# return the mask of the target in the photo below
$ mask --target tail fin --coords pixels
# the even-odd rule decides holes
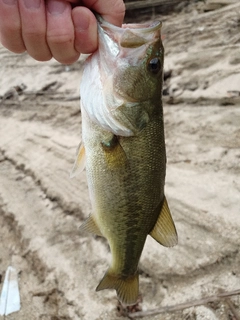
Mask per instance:
[[[128,277],[123,277],[113,274],[109,269],[103,278],[100,282],[96,289],[96,291],[98,291],[106,289],[115,289],[117,293],[118,298],[124,306],[125,305],[132,305],[136,303],[139,295],[139,278],[138,273],[135,274]]]

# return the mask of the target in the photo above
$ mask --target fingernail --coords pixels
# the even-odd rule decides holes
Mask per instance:
[[[36,9],[40,7],[41,1],[42,0],[24,0],[24,4],[27,9]]]
[[[76,19],[78,20],[74,21],[74,25],[78,32],[79,31],[86,31],[89,27],[89,18],[83,15],[82,15],[81,19]]]
[[[3,0],[3,3],[9,5],[13,5],[17,4],[17,0]]]
[[[47,7],[50,14],[56,15],[61,14],[64,12],[67,6],[66,2],[65,1],[51,0],[52,1],[48,1]]]

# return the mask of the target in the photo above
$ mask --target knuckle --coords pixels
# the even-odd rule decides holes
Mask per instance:
[[[51,45],[60,45],[69,44],[73,44],[74,40],[73,36],[68,35],[70,34],[66,34],[62,33],[64,34],[49,34],[47,35],[48,43]]]
[[[33,30],[29,29],[25,29],[27,30],[23,30],[23,37],[26,39],[37,39],[45,37],[46,34],[45,29],[34,29],[36,30],[32,29]]]

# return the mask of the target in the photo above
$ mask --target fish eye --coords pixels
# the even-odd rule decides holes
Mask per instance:
[[[159,58],[158,57],[154,57],[156,58],[151,59],[148,64],[148,69],[150,72],[154,74],[158,74],[159,70],[160,72],[161,67],[161,63]]]

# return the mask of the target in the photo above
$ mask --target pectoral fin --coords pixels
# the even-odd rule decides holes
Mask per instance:
[[[103,236],[99,228],[92,215],[90,216],[89,216],[87,220],[80,226],[80,232],[87,232],[92,233],[96,235],[100,236],[104,237]]]
[[[119,167],[121,167],[127,164],[127,157],[116,135],[112,135],[110,139],[105,141],[102,141],[101,144],[104,151],[105,157],[105,159],[108,165],[109,169],[115,169]]]
[[[171,247],[177,244],[178,240],[178,238],[175,226],[168,206],[166,198],[164,196],[164,201],[161,210],[160,214],[156,223],[153,229],[150,233],[151,236],[158,242],[164,246],[169,247]]]
[[[83,144],[81,143],[79,146],[77,153],[77,157],[74,164],[73,168],[70,174],[70,178],[76,177],[75,176],[83,171],[85,167],[85,149]]]

